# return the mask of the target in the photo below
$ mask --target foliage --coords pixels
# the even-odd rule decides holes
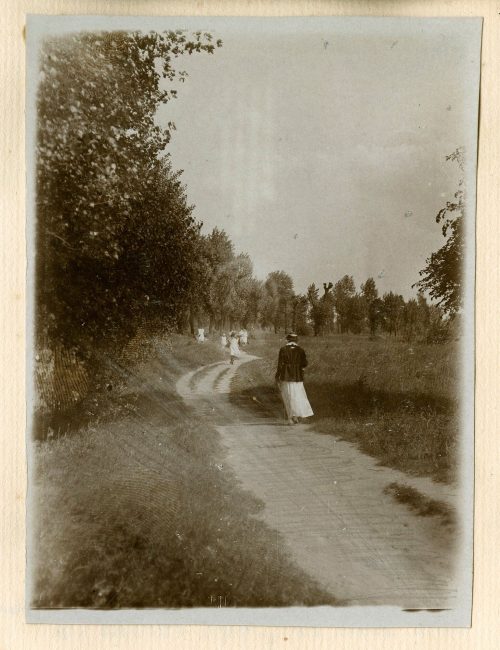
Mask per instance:
[[[306,335],[310,333],[310,328],[307,317],[308,309],[308,300],[307,296],[301,295],[295,295],[292,300],[292,327],[293,331],[300,335]]]
[[[191,263],[199,232],[179,177],[163,154],[175,125],[162,129],[154,121],[158,106],[175,97],[174,80],[184,81],[186,74],[175,69],[173,63],[181,55],[204,51],[211,54],[220,43],[213,44],[211,34],[196,33],[190,40],[182,31],[160,33],[118,32],[84,33],[47,39],[41,49],[38,103],[37,176],[37,335],[76,349],[83,355],[99,356],[99,348],[121,347],[144,319],[160,316],[166,320],[173,319],[180,305],[187,300],[195,269]]]
[[[313,328],[314,336],[317,336],[321,334],[323,328],[324,314],[319,296],[319,290],[314,283],[308,286],[306,295],[309,309],[309,315]]]
[[[363,331],[366,313],[366,303],[362,296],[356,294],[347,301],[346,318],[346,330],[355,334],[359,334]]]
[[[466,199],[464,179],[459,180],[459,189],[455,192],[453,201],[448,201],[445,207],[441,209],[436,217],[436,222],[442,224],[442,235],[447,238],[446,243],[426,260],[427,266],[420,273],[421,279],[415,284],[421,291],[426,291],[449,316],[453,316],[462,308],[462,269],[464,254],[463,224],[465,212]],[[464,168],[464,150],[462,146],[447,156],[446,160],[456,161],[462,173]]]
[[[268,276],[264,284],[265,295],[264,299],[263,320],[263,325],[272,325],[276,334],[281,329],[286,331],[292,326],[292,320],[290,310],[294,296],[293,287],[293,280],[288,274],[283,271],[273,271]]]
[[[369,277],[364,284],[362,284],[360,288],[361,290],[361,294],[367,305],[369,305],[378,298],[378,290],[376,286],[375,280],[371,277]]]
[[[333,293],[334,299],[334,303],[338,321],[340,332],[345,334],[349,329],[349,323],[350,301],[353,297],[356,291],[353,276],[345,275],[335,284]]]
[[[369,303],[367,311],[368,313],[368,320],[370,331],[370,335],[374,337],[378,329],[382,325],[384,318],[384,304],[382,300],[377,297]]]
[[[383,325],[384,330],[390,334],[396,336],[401,328],[402,322],[402,318],[405,302],[402,296],[394,293],[392,292],[385,293],[383,297],[383,312],[384,316]]]

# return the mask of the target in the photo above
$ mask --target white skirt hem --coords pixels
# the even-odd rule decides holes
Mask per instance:
[[[309,417],[314,414],[309,402],[305,391],[303,382],[288,382],[282,381],[280,384],[280,391],[288,418],[297,417]]]

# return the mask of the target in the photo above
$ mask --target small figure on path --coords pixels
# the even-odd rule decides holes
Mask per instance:
[[[224,331],[221,335],[220,340],[220,344],[223,349],[226,348],[228,343],[226,334]]]
[[[229,343],[230,349],[230,362],[232,366],[233,362],[240,357],[240,351],[238,339],[235,332],[230,332],[230,339]]]
[[[287,416],[290,424],[297,424],[301,418],[312,416],[313,412],[306,394],[303,383],[304,369],[307,365],[307,360],[305,352],[298,344],[298,337],[294,332],[287,335],[287,344],[280,349],[275,379],[280,390]]]
[[[205,333],[204,328],[198,328],[197,340],[199,343],[203,343],[205,340]]]
[[[241,345],[247,345],[248,341],[248,334],[247,330],[243,328],[243,329],[240,330],[239,335],[239,340]]]

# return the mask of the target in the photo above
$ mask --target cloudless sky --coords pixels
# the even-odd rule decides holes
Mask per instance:
[[[335,20],[327,29],[234,29],[229,25],[211,32],[225,43],[212,56],[201,54],[177,61],[190,75],[179,89],[179,98],[159,109],[158,123],[174,120],[177,128],[169,148],[175,169],[183,169],[189,202],[196,205],[195,216],[204,222],[205,233],[215,226],[226,229],[237,250],[250,253],[257,277],[264,278],[272,269],[290,272],[297,291],[304,291],[311,282],[335,281],[345,274],[352,274],[357,285],[373,275],[381,292],[392,290],[408,297],[428,254],[440,247],[444,240],[434,216],[457,189],[459,173],[456,163],[444,161],[458,146],[474,144],[477,126],[475,82],[479,73],[479,44],[477,24],[464,21]]]

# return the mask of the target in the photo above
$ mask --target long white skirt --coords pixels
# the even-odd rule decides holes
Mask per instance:
[[[287,414],[288,418],[295,417],[308,417],[313,415],[313,412],[309,402],[305,391],[303,382],[290,382],[282,381],[280,384],[280,390]]]

